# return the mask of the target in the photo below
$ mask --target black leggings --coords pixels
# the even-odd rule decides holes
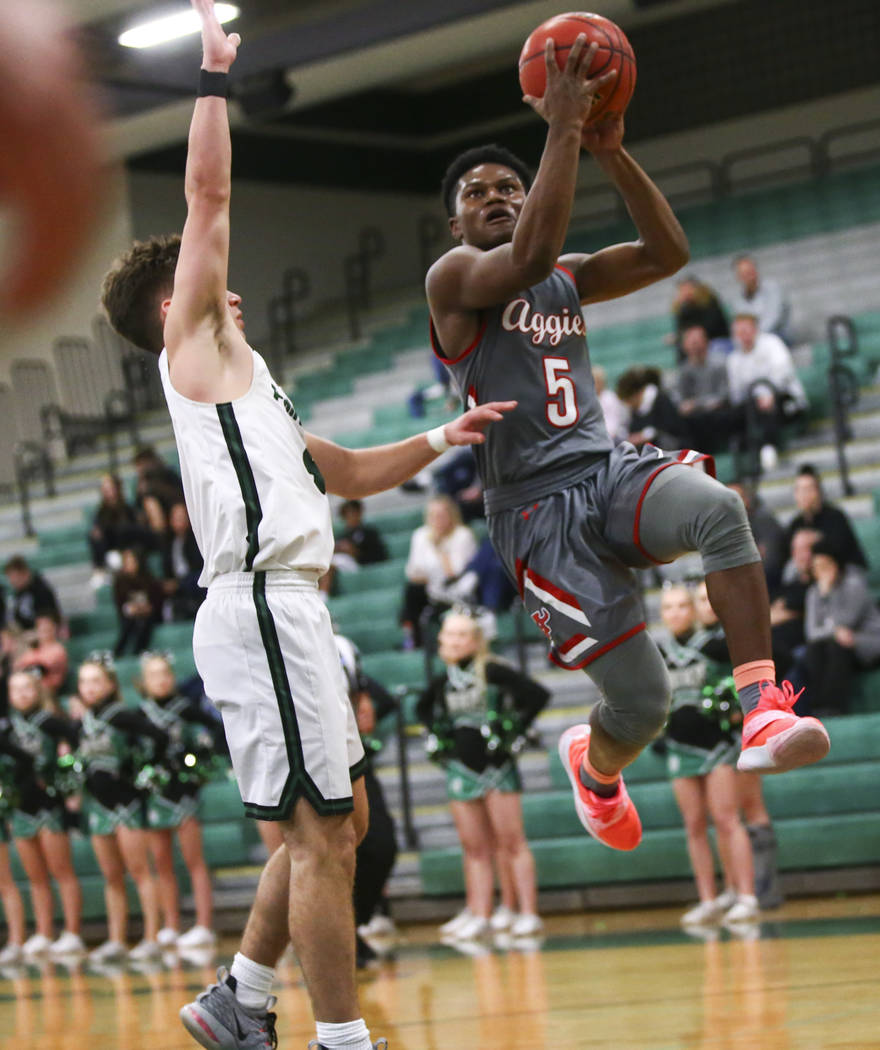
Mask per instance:
[[[367,768],[363,778],[369,806],[369,825],[367,833],[356,851],[356,866],[353,896],[356,922],[358,926],[368,923],[373,916],[382,897],[384,887],[393,867],[397,853],[394,823],[386,805],[380,783],[371,769]]]
[[[807,696],[811,713],[847,713],[854,674],[857,666],[853,650],[840,645],[832,638],[810,642],[807,647],[806,659],[808,682]]]

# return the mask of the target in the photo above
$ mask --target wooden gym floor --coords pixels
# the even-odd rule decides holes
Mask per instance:
[[[722,930],[714,940],[687,935],[679,929],[679,908],[550,916],[543,942],[487,945],[470,955],[434,942],[434,927],[406,928],[394,958],[365,973],[361,980],[362,1005],[373,1037],[387,1036],[390,1050],[787,1050],[879,1050],[880,1041],[880,895],[791,902],[739,937]],[[70,971],[60,966],[0,971],[0,1049],[5,1050],[192,1050],[194,1045],[179,1024],[176,1010],[214,978],[215,963],[202,959],[145,973]],[[277,981],[279,1050],[304,1050],[314,1031],[298,968],[285,958]],[[232,940],[223,942],[216,960],[227,963],[236,947]]]

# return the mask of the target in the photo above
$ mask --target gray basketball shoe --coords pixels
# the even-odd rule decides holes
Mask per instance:
[[[276,1015],[268,1010],[277,1000],[271,995],[267,1001],[267,1013],[255,1015],[244,1010],[235,997],[236,982],[225,967],[220,967],[217,972],[218,983],[212,985],[192,1002],[181,1008],[179,1017],[188,1032],[205,1050],[277,1050],[277,1038],[275,1027]]]

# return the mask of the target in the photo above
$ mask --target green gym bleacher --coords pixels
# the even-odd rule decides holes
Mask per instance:
[[[880,863],[880,676],[875,670],[858,676],[850,716],[831,720],[832,752],[820,767],[765,780],[766,799],[777,826],[783,871]],[[553,751],[547,761],[553,789],[523,795],[526,827],[535,852],[541,888],[690,877],[683,831],[660,758],[648,751],[633,765],[628,778],[646,829],[644,844],[630,856],[614,854],[586,836],[575,818],[567,783]],[[784,187],[765,189],[678,211],[689,238],[693,261],[880,222],[880,170],[874,166]],[[321,401],[356,396],[358,377],[388,373],[388,396],[372,410],[372,426],[356,430],[346,429],[344,412],[330,437],[354,448],[400,440],[449,418],[442,404],[428,403],[425,417],[411,417],[406,399],[411,391],[394,384],[396,355],[419,350],[428,356],[427,310],[417,307],[398,324],[375,331],[357,345],[333,352],[320,368],[299,374],[287,385],[299,415],[307,422]],[[423,521],[422,500],[410,508],[367,517],[381,531],[389,548],[390,560],[337,576],[338,592],[328,603],[335,625],[362,648],[364,670],[389,688],[414,686],[424,680],[424,655],[400,650],[397,618],[410,535]],[[663,340],[670,327],[667,313],[588,329],[592,361],[605,367],[611,383],[636,361],[671,368],[674,352]],[[222,780],[204,787],[201,809],[207,861],[214,870],[250,864],[257,839],[254,823],[245,819],[234,780]],[[98,590],[93,610],[71,614],[69,651],[72,668],[93,649],[111,649],[116,635],[116,614],[108,588]],[[87,561],[84,522],[42,532],[27,559],[40,572]],[[461,858],[457,849],[423,850],[418,859],[422,893],[433,896],[461,893]],[[852,364],[864,385],[872,380],[880,354],[880,301],[854,316],[861,354]],[[800,372],[811,402],[811,423],[827,420],[829,409],[827,370],[831,352],[824,338],[813,342],[813,362]],[[88,841],[74,838],[74,861],[83,883],[86,919],[104,915],[102,882]],[[179,677],[192,673],[191,624],[163,624],[154,632],[153,647],[173,653]],[[854,521],[869,556],[873,589],[880,596],[880,500],[873,516]],[[571,234],[569,250],[588,250],[633,237],[629,223]],[[133,702],[138,659],[126,656],[117,665],[126,697]],[[499,618],[499,644],[509,644],[515,635],[511,613]],[[730,480],[733,465],[720,456],[719,476]],[[13,863],[17,880],[24,877],[16,858]],[[412,696],[405,710],[412,721]]]

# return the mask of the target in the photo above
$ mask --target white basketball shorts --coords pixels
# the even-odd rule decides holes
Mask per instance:
[[[363,773],[364,755],[333,634],[329,614],[318,594],[315,573],[282,570],[224,574],[214,579],[196,617],[193,640],[195,662],[207,695],[220,709],[235,773],[246,812],[257,819],[284,820],[291,817],[295,801],[304,796],[320,814],[346,813],[353,809],[352,780]]]

